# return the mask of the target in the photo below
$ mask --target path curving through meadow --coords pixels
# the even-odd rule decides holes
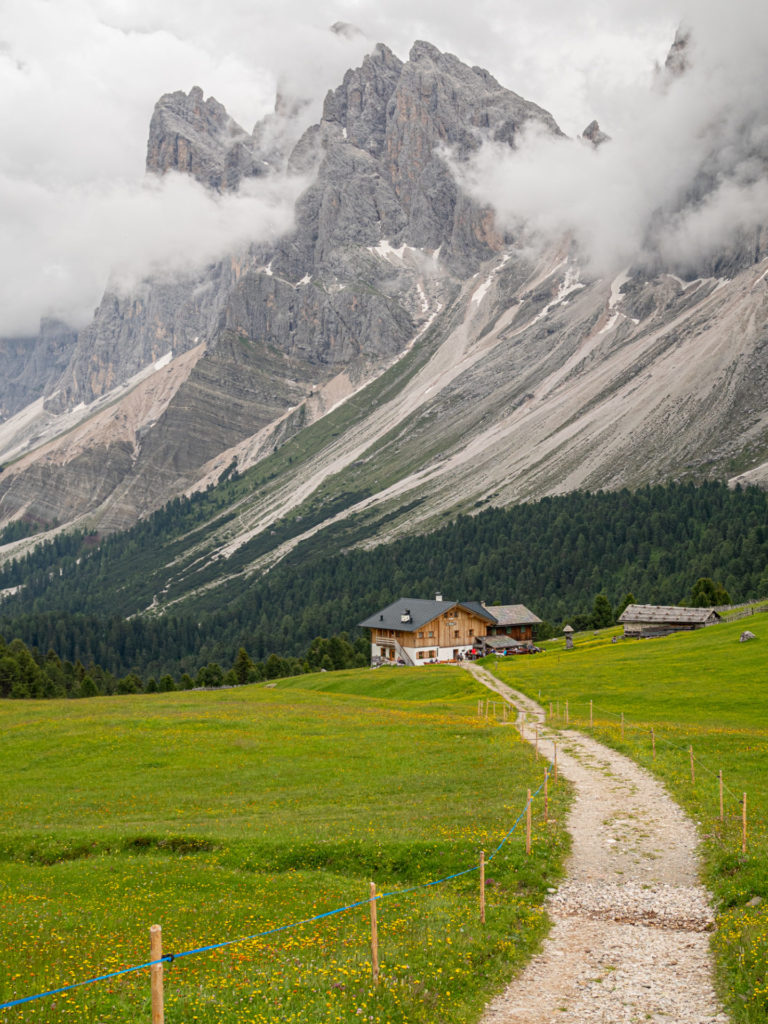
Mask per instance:
[[[527,717],[526,739],[538,724],[540,750],[551,759],[555,740],[558,745],[558,771],[575,786],[575,797],[566,824],[573,841],[565,881],[548,898],[547,909],[554,925],[540,952],[502,994],[488,1004],[480,1024],[699,1024],[727,1024],[728,1019],[713,990],[709,933],[714,925],[708,894],[698,879],[697,830],[659,782],[630,759],[571,729],[552,731],[546,727],[544,711],[537,703],[501,682],[481,665],[466,665],[478,680],[517,708],[519,725]]]

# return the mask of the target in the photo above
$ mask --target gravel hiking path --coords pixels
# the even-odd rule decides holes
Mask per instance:
[[[575,786],[575,797],[566,824],[573,841],[565,881],[548,897],[547,910],[554,924],[540,952],[502,994],[488,1004],[480,1024],[672,1024],[727,1024],[728,1019],[713,990],[709,935],[714,923],[708,895],[698,878],[697,833],[691,821],[652,776],[629,759],[575,731],[547,729],[542,707],[501,682],[483,667],[470,664],[469,669],[481,683],[508,700],[518,710],[517,726],[527,720],[525,739],[533,740],[535,724],[539,728],[539,750],[552,761],[553,742],[557,741],[558,771]]]

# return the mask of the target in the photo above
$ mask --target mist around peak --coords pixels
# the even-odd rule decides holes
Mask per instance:
[[[453,163],[458,182],[477,200],[491,204],[502,228],[521,228],[548,239],[571,231],[594,273],[609,275],[630,264],[669,268],[695,276],[714,261],[717,253],[753,233],[768,220],[768,69],[764,56],[764,41],[768,36],[768,11],[742,1],[730,9],[727,18],[716,4],[698,6],[672,43],[666,65],[649,70],[647,85],[617,94],[599,113],[600,126],[611,138],[596,148],[580,139],[559,139],[531,124],[512,151],[487,141],[466,166]]]

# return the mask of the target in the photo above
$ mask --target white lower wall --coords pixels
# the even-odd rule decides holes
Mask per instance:
[[[402,649],[411,660],[414,666],[418,666],[431,663],[435,661],[449,661],[453,659],[455,650],[463,655],[472,650],[474,646],[470,644],[447,648],[443,647],[426,648],[422,647],[402,647]],[[371,643],[371,659],[382,658],[386,661],[391,660],[393,664],[397,664],[397,652],[393,650],[394,657],[389,659],[388,654],[390,649],[379,643]]]

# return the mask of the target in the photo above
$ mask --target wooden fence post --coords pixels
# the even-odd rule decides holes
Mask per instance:
[[[548,810],[549,802],[548,789],[549,773],[549,769],[547,766],[545,769],[544,784],[544,795],[545,817],[545,823],[548,823]]]
[[[531,850],[531,790],[528,788],[527,795],[526,818],[526,854],[530,856]]]
[[[724,812],[723,789],[723,777],[722,768],[719,771],[719,799],[720,821],[723,822],[724,820]]]
[[[161,961],[163,955],[162,950],[162,929],[160,925],[153,925],[150,929],[150,958],[152,962],[150,969],[151,1003],[151,1016],[152,1024],[164,1024],[163,965]]]
[[[379,976],[378,930],[377,913],[376,890],[376,884],[372,880],[370,883],[370,910],[371,932],[371,952],[372,974],[373,984],[378,986]]]
[[[742,853],[745,854],[747,849],[747,795],[745,791],[743,794],[742,811]]]
[[[589,724],[591,728],[593,725],[593,702],[591,699],[589,703],[590,709],[590,711]]]
[[[482,716],[482,699],[479,699],[478,702],[477,714],[479,718],[480,717]]]
[[[691,783],[694,784],[695,782],[695,777],[694,758],[692,745],[690,745],[689,748],[690,763]]]
[[[485,904],[485,863],[484,850],[480,850],[480,920],[482,924],[485,924],[486,919]]]

